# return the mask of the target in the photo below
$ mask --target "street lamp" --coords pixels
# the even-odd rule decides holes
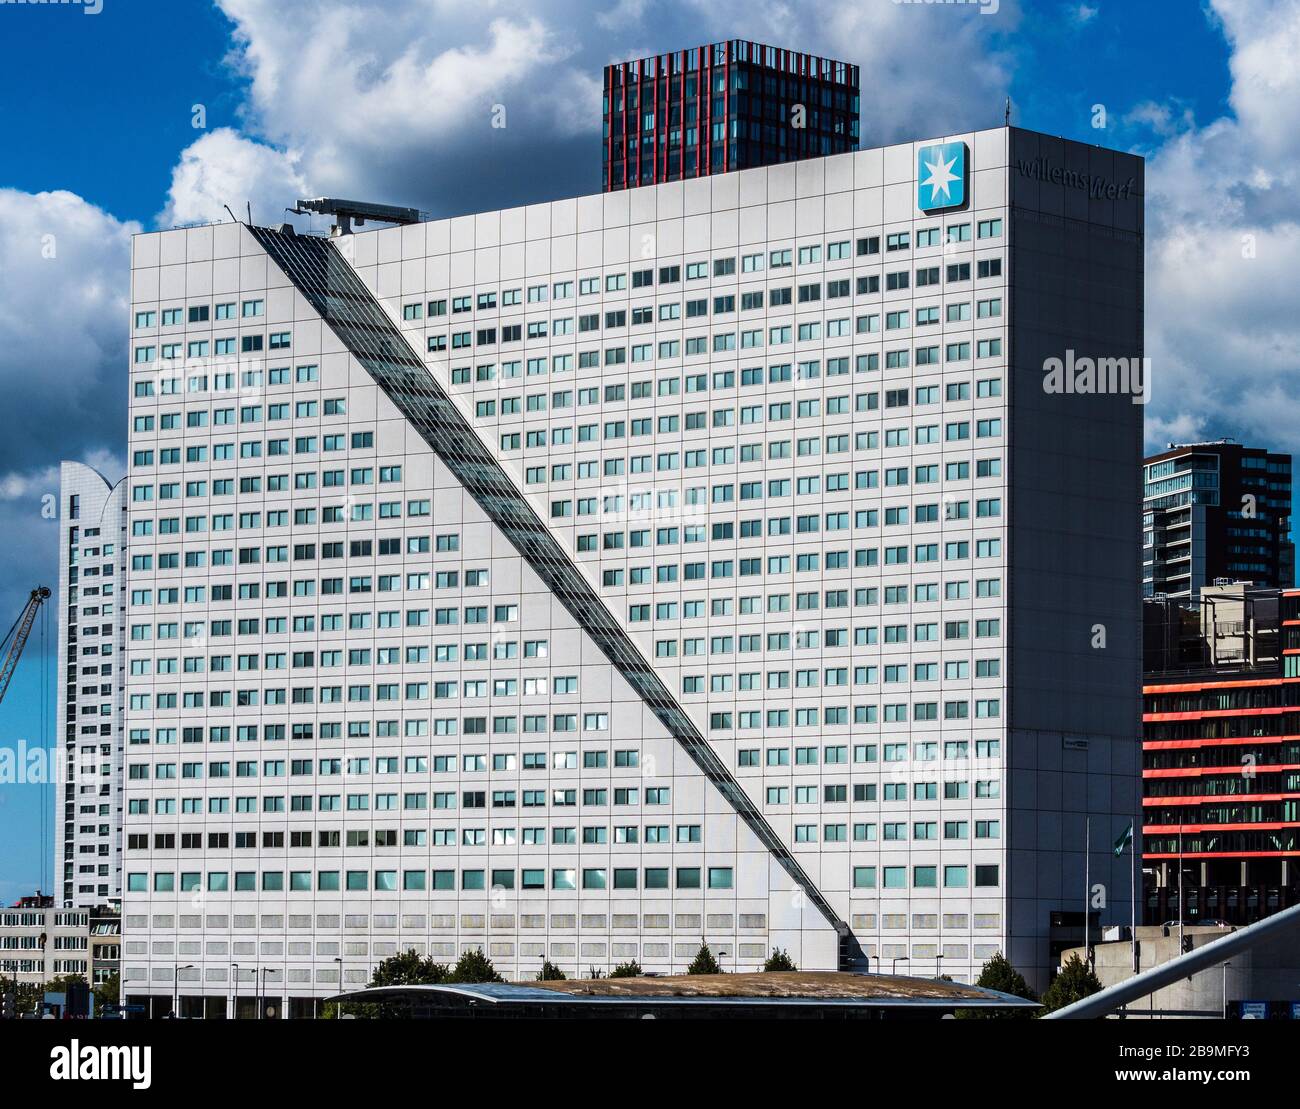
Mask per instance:
[[[235,963],[231,965],[233,970],[232,981],[232,990],[230,1019],[237,1019],[238,979],[239,964]]]
[[[258,1003],[258,1019],[264,1019],[266,974],[269,968],[260,968],[260,983]]]
[[[900,960],[905,962],[910,961],[907,955],[900,957],[895,957],[892,959],[891,970],[891,975],[895,975],[897,964]]]
[[[1222,1015],[1225,1021],[1228,1017],[1228,970],[1230,966],[1230,962],[1225,962],[1222,966]]]
[[[179,971],[183,969],[193,969],[193,965],[174,966],[174,993],[172,1014],[174,1019],[179,1019]]]
[[[942,979],[942,961],[944,957],[943,953],[936,954],[936,979]]]
[[[343,958],[341,956],[333,958],[338,966],[338,983],[340,996],[343,991]],[[342,1002],[336,1002],[336,1019],[341,1019],[341,1008]]]

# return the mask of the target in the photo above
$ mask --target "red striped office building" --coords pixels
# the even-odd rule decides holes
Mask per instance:
[[[1205,588],[1199,609],[1159,600],[1146,603],[1143,763],[1143,839],[1146,923],[1156,924],[1178,919],[1247,923],[1300,901],[1300,590],[1256,589],[1237,584]]]

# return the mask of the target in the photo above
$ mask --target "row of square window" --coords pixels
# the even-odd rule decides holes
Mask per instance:
[[[705,580],[704,563],[682,563],[686,578],[678,579],[677,564],[657,565],[653,579],[649,565],[629,568],[631,586]],[[768,593],[766,602],[759,593],[739,597],[741,615],[782,614],[792,611],[789,593]],[[374,612],[349,612],[347,630],[396,629],[404,626],[400,610],[380,610],[376,626]],[[315,579],[294,579],[291,595],[287,579],[265,582],[267,600],[316,597]],[[213,602],[234,601],[232,586],[237,584],[239,601],[257,600],[261,595],[260,582],[218,583],[211,586]],[[205,630],[202,622],[186,622],[185,639],[205,633],[215,637],[229,636],[235,627],[227,617]],[[879,586],[854,587],[853,607],[877,607],[880,603]],[[944,600],[958,602],[970,600],[969,580],[946,580]],[[976,579],[976,598],[1001,597],[1000,579],[992,577]],[[938,583],[916,583],[913,591],[915,604],[939,601]],[[770,555],[767,572],[783,577],[790,575],[792,563],[789,555]],[[824,600],[826,609],[849,608],[848,590],[827,589]],[[884,605],[908,604],[907,585],[885,586]],[[491,622],[502,623],[519,619],[516,603],[496,604]],[[732,615],[733,598],[712,598],[707,616],[724,617]],[[877,643],[877,627],[854,628],[854,646],[867,646]],[[294,616],[294,634],[316,631],[316,612]],[[819,607],[817,591],[796,594],[795,610],[812,611]],[[705,617],[705,599],[687,600],[682,611],[686,620]],[[343,613],[321,615],[320,631],[343,631]],[[800,573],[820,573],[815,555],[801,554],[794,559]],[[486,605],[466,608],[465,624],[488,624]],[[266,616],[266,635],[288,632],[287,616]],[[624,587],[625,571],[606,569],[601,584],[606,588]],[[426,591],[429,573],[418,571],[407,575],[407,590]],[[827,571],[848,569],[847,552],[827,552]],[[547,657],[546,640],[525,640],[525,657]],[[262,626],[258,617],[243,617],[238,626],[239,635],[257,635]],[[460,622],[455,607],[438,608],[437,625],[454,626]],[[401,592],[400,574],[380,577],[380,592]],[[505,640],[493,654],[498,660],[516,657],[517,642]],[[876,566],[871,547],[855,551],[855,567]],[[827,646],[848,646],[847,628],[827,632]],[[159,588],[159,605],[179,603],[178,587]],[[319,579],[324,595],[342,594],[342,579]],[[204,586],[186,587],[185,603],[205,603]],[[159,553],[160,569],[177,568],[178,553]],[[886,628],[886,643],[906,642],[905,629]],[[370,593],[374,579],[356,578],[351,593]],[[203,567],[207,552],[187,552],[186,566]],[[713,578],[731,577],[735,567],[714,563]],[[151,605],[148,589],[133,590],[133,604]],[[149,569],[153,555],[134,555],[133,561],[141,571]],[[961,624],[945,627],[945,638],[965,638]],[[405,627],[427,627],[427,615],[406,621]],[[468,587],[487,585],[486,577],[466,577]],[[937,641],[937,624],[917,624],[917,633],[931,628]],[[467,648],[466,661],[487,658]],[[817,645],[805,635],[799,639],[799,646]],[[927,551],[920,561],[938,561]],[[753,575],[762,575],[761,567],[751,567]],[[468,576],[487,572],[466,571]],[[148,638],[147,632],[132,638]]]
[[[682,417],[665,415],[624,421],[557,426],[545,430],[501,433],[503,449],[566,445],[576,443],[619,440],[631,436],[667,435],[678,436],[682,430]],[[374,432],[353,432],[349,435],[299,436],[289,438],[240,441],[238,459],[248,459],[374,448]],[[791,402],[771,402],[766,414],[769,421],[822,420],[815,401],[799,401],[797,418]],[[715,409],[711,426],[704,411],[686,414],[685,431],[735,428],[735,409]],[[707,467],[709,456],[702,447],[693,451],[661,453],[656,461],[658,470],[677,470],[679,458],[685,457],[686,468]],[[944,442],[957,443],[970,440],[971,420],[950,422],[944,426]],[[774,461],[793,458],[790,439],[767,439],[767,459]],[[880,451],[879,430],[854,432],[855,451]],[[885,430],[885,448],[910,446],[913,429],[896,427]],[[884,392],[885,411],[908,408],[911,396],[908,388]],[[976,438],[994,438],[1002,434],[1000,416],[975,421]],[[939,425],[919,424],[915,426],[916,445],[939,445]],[[880,393],[856,394],[855,413],[880,411]],[[1003,394],[1000,378],[977,381],[978,398],[995,399]],[[191,444],[185,448],[185,462],[191,464],[209,461],[209,444]],[[740,408],[741,426],[759,425],[765,421],[762,405]],[[235,443],[211,443],[211,461],[235,461]],[[847,432],[825,436],[826,453],[845,453],[849,450]],[[798,457],[811,458],[821,453],[819,437],[798,439]],[[970,399],[969,382],[950,383],[945,393],[953,403]],[[741,443],[741,461],[761,461],[764,442]],[[917,407],[938,402],[938,385],[915,389]],[[850,415],[847,395],[827,399],[828,415]],[[734,464],[734,446],[712,448],[713,465]],[[158,465],[180,465],[180,447],[159,448]],[[374,467],[353,468],[352,485],[373,484]],[[618,476],[625,472],[625,459],[605,459],[603,476]],[[187,427],[197,429],[208,426],[206,410],[187,412]],[[381,483],[400,482],[400,464],[380,467]],[[342,487],[344,470],[321,471],[325,487]],[[152,449],[136,449],[132,455],[134,465],[145,467],[153,465]],[[295,489],[316,489],[315,474],[295,473]],[[152,486],[132,486],[132,501],[152,501]],[[633,473],[650,472],[650,455],[632,456]],[[595,460],[579,464],[579,479],[597,477]],[[177,429],[176,414],[163,414],[164,431]],[[136,417],[138,427],[150,431],[153,417]],[[525,477],[531,485],[542,475],[530,468]],[[287,475],[276,475],[282,488],[267,491],[287,491]]]
[[[823,299],[823,287],[826,301],[851,297],[854,286],[858,296],[880,293],[880,275],[859,276],[854,283],[847,278],[820,283],[801,284],[797,288],[797,304],[816,304]],[[574,335],[574,317],[557,317],[553,319],[501,325],[501,343],[519,341],[525,335],[529,339]],[[787,307],[794,303],[794,288],[786,286],[740,293],[740,311],[754,311],[769,307]],[[630,309],[632,327],[682,320],[682,301],[637,306]],[[445,299],[403,306],[404,320],[421,320],[426,309],[430,317],[445,315]],[[710,316],[710,297],[685,300],[685,319],[702,319]],[[736,294],[720,294],[712,296],[712,316],[726,315],[736,312]],[[604,311],[604,331],[628,327],[629,310],[620,308]],[[928,267],[915,270],[915,287],[922,288],[940,285],[940,267]],[[1002,276],[1001,258],[977,261],[976,274],[979,280]],[[909,270],[886,273],[886,291],[900,291],[912,287]],[[601,312],[577,316],[577,333],[583,334],[602,330]],[[946,266],[948,284],[970,281],[971,263],[956,263]],[[970,302],[948,305],[947,322],[970,321]],[[1001,297],[979,302],[982,320],[1000,317]],[[918,310],[918,326],[939,323],[938,306]],[[477,341],[480,345],[496,341],[481,330]],[[463,341],[452,345],[469,345]],[[497,329],[489,329],[494,337]]]
[[[658,358],[665,360],[681,358],[683,349],[688,357],[710,353],[760,349],[764,346],[762,327],[739,332],[739,347],[736,332],[713,333],[711,344],[708,336],[691,336],[683,340],[667,339],[658,341]],[[797,323],[797,342],[802,343],[879,333],[879,313],[858,315],[851,330],[849,317]],[[450,350],[463,350],[475,346],[492,346],[498,344],[498,328],[450,333]],[[624,365],[628,360],[626,347],[605,347],[603,364],[597,349],[578,352],[578,368]],[[782,346],[795,341],[796,329],[788,323],[768,327],[767,346]],[[631,346],[632,363],[651,361],[655,347],[652,341]],[[429,354],[448,351],[448,333],[427,336],[426,350]],[[559,373],[573,370],[573,354],[552,354],[552,372]],[[918,327],[939,323],[938,306],[917,309]],[[521,341],[521,325],[505,325],[500,330],[501,344]],[[908,328],[907,312],[887,313],[887,330]],[[547,337],[547,324],[541,321],[528,325],[530,339]],[[544,373],[545,358],[528,359],[528,375]],[[969,303],[948,306],[955,313],[969,309]],[[1000,303],[1000,297],[978,303],[982,305]],[[567,331],[552,331],[553,336],[573,334]],[[570,324],[571,320],[559,320],[555,324]]]
[[[137,310],[134,317],[136,329],[154,328],[161,317],[161,326],[166,327],[206,323],[213,319],[220,321],[232,321],[238,318],[255,318],[265,316],[265,302],[263,298],[245,300],[217,303],[213,306],[205,304],[156,310],[152,309]]]
[[[451,314],[573,298],[575,286],[573,279],[516,288],[450,297]],[[825,261],[840,261],[881,254],[881,235],[831,242],[825,246]],[[740,255],[739,273],[753,273],[793,266],[796,256],[794,249],[786,248]],[[613,292],[629,289],[629,275],[625,272],[577,279],[578,296],[597,295],[602,291]],[[447,314],[448,298],[403,303],[403,319],[408,320]],[[630,288],[652,288],[656,283],[656,266],[630,271]],[[911,232],[897,232],[884,236],[886,254],[907,250],[912,247]],[[1002,237],[1003,220],[997,218],[977,221],[977,233],[980,240]],[[824,258],[822,245],[810,245],[797,248],[798,265],[820,264]],[[712,276],[718,278],[737,275],[737,258],[733,256],[712,260]],[[658,266],[658,286],[679,284],[682,279],[682,264]],[[939,227],[916,230],[916,248],[941,246]],[[709,278],[711,262],[699,261],[685,264],[686,281]],[[947,243],[971,241],[971,223],[949,225]]]
[[[363,850],[398,847],[397,829],[353,829],[342,835],[340,829],[296,830],[288,832],[290,849],[330,849]],[[702,843],[702,825],[680,823],[673,828],[665,825],[615,825],[612,843],[622,846]],[[432,840],[425,828],[404,828],[401,845],[411,848],[464,846],[474,848],[488,846],[487,828],[432,828]],[[856,822],[851,826],[853,843],[895,843],[908,841],[908,821],[897,821],[880,824]],[[579,844],[579,832],[575,826],[524,827],[522,845],[567,847]],[[285,831],[235,831],[235,851],[264,850],[283,850],[286,844]],[[953,843],[969,841],[972,820],[942,820],[943,841]],[[611,843],[609,825],[582,825],[581,844],[602,846]],[[912,821],[912,840],[921,843],[939,840],[939,820]],[[1000,840],[1000,819],[973,820],[976,840]],[[519,829],[494,825],[491,830],[492,847],[515,847]],[[169,852],[177,850],[177,832],[153,832],[152,851]],[[822,826],[824,842],[848,842],[848,823],[836,822]],[[230,832],[207,832],[207,851],[230,851]],[[128,852],[150,851],[150,833],[131,833],[126,836]],[[203,851],[203,832],[181,832],[181,851]],[[816,824],[796,824],[795,843],[817,842],[818,830]],[[514,806],[497,804],[494,793],[494,808]]]
[[[221,708],[293,705],[297,707],[316,704],[317,688],[303,685],[287,691],[281,687],[252,688],[233,691],[209,691],[208,706]],[[458,735],[460,726],[477,726],[473,734],[486,734],[487,717],[406,719],[403,734],[409,738]],[[848,726],[850,707],[834,705],[795,711],[794,726],[802,728]],[[757,711],[710,713],[709,731],[760,730],[764,725],[763,714]],[[132,712],[171,711],[178,707],[177,693],[140,694],[130,695]],[[909,708],[915,722],[937,722],[941,719],[939,701],[915,701]],[[969,700],[943,701],[942,720],[959,723],[971,719]],[[876,724],[882,720],[879,704],[851,705],[853,725]],[[976,700],[975,719],[987,722],[1000,721],[1000,698]],[[518,716],[493,716],[493,735],[509,738],[520,734]],[[550,725],[556,733],[578,732],[578,713],[561,713],[552,715]],[[883,722],[906,723],[909,719],[908,703],[884,703]],[[583,731],[596,732],[608,730],[607,713],[583,713]],[[344,704],[343,686],[323,686],[319,688],[322,706]],[[546,715],[523,716],[523,734],[546,734]],[[428,683],[406,683],[405,700],[422,703],[428,700]],[[766,727],[790,728],[789,710],[769,710]],[[284,740],[285,724],[265,724],[262,733],[266,742]],[[201,691],[182,694],[183,708],[197,710],[205,708]],[[336,721],[321,724],[321,739],[341,738],[341,728]],[[396,703],[401,685],[384,686],[379,702]],[[312,724],[293,724],[293,739],[312,739]],[[131,744],[148,744],[148,729],[131,728]],[[937,758],[937,746],[933,742],[917,744],[918,750],[930,749],[927,759]],[[159,743],[175,741],[162,738],[167,733],[175,734],[175,728],[158,728]],[[370,699],[351,698],[354,705],[370,705]],[[353,730],[354,721],[349,724],[349,738],[359,737]],[[243,725],[240,729],[255,730],[254,725]]]
[[[209,352],[215,356],[256,353],[265,350],[282,351],[291,349],[291,331],[269,333],[264,344],[264,336],[260,334],[244,335],[240,337],[219,337],[210,341],[206,339],[172,343],[138,345],[134,349],[133,360],[137,366],[152,363],[160,359],[166,361],[177,360],[183,357],[193,359],[209,357]]]
[[[734,389],[738,383],[735,369],[702,373],[605,385],[605,403],[678,395],[685,394]],[[742,387],[769,384],[797,383],[803,386],[822,377],[822,360],[804,360],[793,366],[787,363],[741,369],[739,381]],[[234,392],[236,385],[233,371],[213,374],[192,374],[184,380],[186,394]],[[240,375],[240,388],[244,390],[290,384],[290,367],[275,367],[268,370],[244,370]],[[292,410],[298,419],[347,414],[346,398],[325,398],[319,409],[315,400],[298,402]],[[488,383],[499,378],[495,363],[451,369],[452,384]],[[166,377],[139,387],[136,396],[181,395],[181,377]],[[850,373],[850,358],[844,356],[825,359],[825,377],[829,380]],[[857,373],[880,370],[879,351],[857,355],[852,362]],[[312,384],[320,379],[317,365],[299,365],[292,371],[295,384]],[[523,361],[501,362],[499,379],[505,381],[525,376]],[[600,388],[593,386],[576,390],[578,406],[601,404]],[[886,368],[911,368],[909,350],[887,352]],[[916,348],[917,365],[939,365],[938,346]],[[550,402],[557,409],[574,405],[575,390],[553,391]],[[526,377],[546,375],[546,359],[528,359]],[[154,415],[138,415],[133,418],[134,432],[154,429]],[[270,419],[289,418],[286,403],[266,407]],[[164,429],[180,429],[181,412],[165,413]],[[953,344],[949,362],[969,358],[969,341],[964,348]],[[529,394],[529,411],[542,409],[545,393]],[[949,306],[949,314],[970,309],[966,304]],[[979,302],[982,312],[986,303],[1000,309],[1000,301]],[[866,317],[871,322],[878,327],[878,316]],[[989,356],[1001,347],[988,346]]]
[[[207,871],[206,886],[200,872],[182,872],[178,884],[175,872],[153,872],[153,893],[226,892],[230,891],[295,892],[372,891],[379,892],[418,891],[447,891],[457,889],[455,870],[402,870],[391,870],[372,871],[364,870],[317,870],[313,886],[312,871],[290,871],[287,886],[284,871],[262,871],[259,888],[257,872],[234,872],[233,884],[228,871]],[[553,868],[550,879],[550,890],[628,890],[632,889],[733,890],[733,869],[729,867],[677,867],[675,882],[670,888],[670,867],[646,867],[642,885],[638,886],[638,868],[613,868],[611,884],[607,868],[583,868],[579,888],[576,868]],[[547,890],[545,869],[519,869],[517,886],[515,869],[492,869],[490,886],[484,869],[467,869],[460,871],[460,891]],[[149,893],[149,874],[133,872],[127,874],[127,893]]]
[[[969,362],[973,350],[978,359],[998,358],[1002,353],[1001,337],[970,341],[965,339],[945,344],[929,344],[915,348],[916,367],[941,365],[940,349],[947,364]],[[739,350],[760,350],[764,347],[762,329],[740,332],[740,348],[735,331],[713,335],[711,344],[707,335],[685,339],[686,355],[724,354]],[[826,358],[826,378],[854,373],[878,372],[882,367],[880,351]],[[605,348],[603,363],[600,349],[577,352],[577,369],[597,369],[629,365],[627,346]],[[501,363],[502,380],[520,377],[522,369],[528,378],[548,374],[547,357],[531,357],[524,362],[514,361]],[[453,386],[494,380],[494,366],[480,365],[471,379],[471,367],[454,367],[450,374]],[[883,351],[885,369],[909,369],[913,364],[911,347]],[[549,373],[559,375],[575,370],[574,353],[551,354]],[[669,361],[681,358],[682,340],[672,339],[658,342],[658,359]],[[655,343],[644,343],[631,346],[631,365],[655,361]],[[808,382],[821,376],[818,360],[799,362],[799,377],[791,376],[788,381]],[[826,321],[826,338],[850,338],[849,318]],[[782,346],[792,342],[792,327],[784,325],[769,329],[769,346]],[[822,340],[822,323],[800,323],[798,343]],[[858,316],[858,334],[878,330],[879,316]],[[440,338],[430,337],[431,349],[445,349]],[[154,395],[149,389],[139,395]],[[470,346],[468,339],[461,346]]]
[[[908,887],[908,866],[886,866],[879,868],[881,879],[878,887],[877,878],[878,868],[874,866],[855,866],[852,872],[854,890],[903,889]],[[938,888],[940,867],[932,865],[911,866],[911,888],[916,889]],[[969,886],[970,868],[965,865],[944,865],[942,869],[943,889],[963,889]],[[974,866],[974,887],[979,888],[995,888],[999,886],[1000,867],[996,864],[980,864]]]
[[[789,385],[804,391],[809,384],[824,379],[820,358],[789,363],[721,370],[677,376],[669,376],[570,389],[551,390],[549,401],[551,409],[578,407],[665,398],[669,406],[683,402],[672,399],[684,395],[727,392],[740,387],[747,390],[769,384],[778,386]],[[457,367],[452,370],[452,384],[504,382],[521,377],[522,362],[503,362],[499,379],[496,364],[487,364],[471,367]],[[520,413],[521,394],[501,395],[501,383],[492,389],[494,400],[476,400],[476,415],[486,418],[496,414],[495,405],[500,402],[502,415]],[[849,375],[849,357],[826,358],[824,388],[849,388],[848,383],[831,380]],[[812,397],[800,404],[816,405],[825,399],[828,415],[848,411],[849,393]],[[879,391],[853,393],[855,411],[875,411],[879,406]],[[970,400],[970,381],[956,381],[946,384],[947,401]],[[523,395],[527,412],[547,411],[548,398],[545,389]],[[916,387],[916,405],[939,403],[938,384]],[[1000,378],[980,380],[978,396],[1001,396]],[[936,347],[917,348],[918,365],[938,364]],[[887,393],[887,407],[907,407],[906,389],[900,397],[897,390]],[[858,364],[864,367],[860,372],[879,370],[879,361],[872,362],[869,355],[859,355]],[[700,428],[706,413],[686,413],[695,417]],[[954,361],[959,359],[960,350],[954,352]]]
[[[450,738],[464,735],[487,735],[488,717],[467,716],[462,719],[421,717],[402,720],[376,720],[373,729],[376,738],[422,738],[427,737]],[[300,721],[291,724],[269,723],[259,726],[265,742],[281,742],[289,736],[296,742],[341,740],[344,735],[343,722],[326,720],[318,724]],[[129,734],[131,745],[149,744],[153,739],[160,745],[174,745],[179,731],[173,725],[155,729],[132,727]],[[853,724],[880,724],[879,705],[856,705],[853,709]],[[938,702],[916,702],[912,709],[915,719],[924,723],[938,721]],[[918,762],[931,762],[938,758],[938,747],[934,741],[924,740],[914,744],[913,755]],[[876,763],[880,752],[876,743],[853,745],[854,763]],[[352,739],[369,739],[372,733],[371,720],[352,720],[347,721],[347,738]],[[969,752],[968,740],[944,742],[944,760],[965,759]],[[909,706],[904,703],[885,705],[886,723],[907,723]],[[207,742],[230,743],[232,730],[228,725],[209,725],[206,729]],[[899,763],[908,762],[907,744],[891,743],[886,745],[885,761]],[[204,743],[205,727],[186,726],[179,729],[183,743]],[[241,742],[258,741],[259,725],[238,725],[236,732]],[[986,741],[977,741],[979,757],[993,757],[1001,749],[986,746]],[[571,727],[566,715],[563,731],[576,731],[576,718]]]

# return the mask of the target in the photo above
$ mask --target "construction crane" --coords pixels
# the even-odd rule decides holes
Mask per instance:
[[[51,596],[50,588],[40,586],[32,590],[24,608],[0,645],[0,649],[5,651],[3,663],[0,667],[0,701],[2,701],[30,633],[41,604]]]

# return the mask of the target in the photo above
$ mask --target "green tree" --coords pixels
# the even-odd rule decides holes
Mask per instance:
[[[780,948],[775,948],[763,967],[764,972],[796,972],[798,968],[785,950]]]
[[[1061,968],[1042,997],[1043,1012],[1052,1012],[1099,992],[1102,986],[1093,969],[1076,954],[1071,956]]]
[[[445,981],[450,971],[446,964],[436,963],[429,957],[420,955],[412,948],[381,961],[375,968],[369,986],[374,987],[423,984],[437,984]]]
[[[724,972],[705,942],[686,971],[687,975],[713,975],[725,973]]]
[[[450,983],[483,983],[504,981],[488,958],[481,949],[472,949],[461,956],[445,980]]]
[[[438,984],[446,980],[449,973],[448,965],[434,962],[430,957],[420,955],[412,948],[382,960],[374,969],[368,987]],[[405,1015],[405,1006],[401,1004],[385,1003],[349,1002],[336,1007],[327,1006],[325,1018],[347,1015],[362,1019],[394,1019]]]
[[[102,982],[94,987],[95,1003],[95,1018],[102,1018],[107,1008],[118,1006],[120,996],[120,977],[118,971],[113,971],[111,975]]]
[[[541,981],[558,981],[567,979],[565,973],[548,959],[544,959],[541,969],[536,976],[536,980]]]
[[[1025,979],[1010,963],[1002,953],[998,952],[984,964],[975,985],[1033,1001],[1038,998]],[[967,1009],[957,1011],[954,1016],[960,1019],[1028,1019],[1034,1014],[1029,1010],[982,1010]]]
[[[609,978],[613,979],[620,978],[633,978],[642,976],[643,972],[642,968],[634,959],[625,963],[616,965],[609,973]]]

